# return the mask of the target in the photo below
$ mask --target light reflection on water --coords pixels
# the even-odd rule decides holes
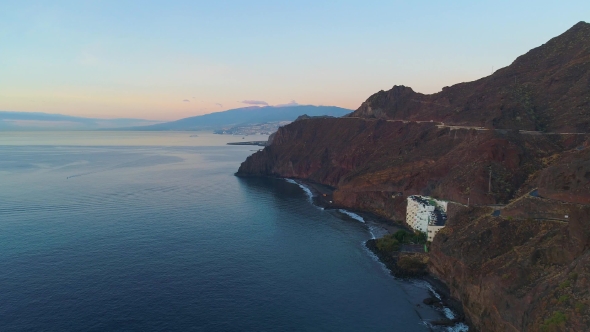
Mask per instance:
[[[253,135],[247,136],[225,135],[218,135],[210,132],[172,131],[81,131],[4,131],[0,131],[0,145],[51,145],[84,146],[221,146],[231,142],[256,141],[266,141],[269,135]]]

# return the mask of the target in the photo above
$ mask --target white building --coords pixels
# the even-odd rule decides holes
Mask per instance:
[[[429,225],[427,234],[428,238],[427,241],[432,242],[434,237],[438,232],[440,229],[444,228],[444,224],[443,226],[439,226]]]
[[[414,195],[407,198],[407,207],[406,220],[407,224],[415,230],[426,233],[428,237],[428,241],[432,241],[437,232],[444,227],[447,217],[447,202],[433,199],[429,197]]]
[[[421,196],[409,196],[407,199],[407,207],[406,220],[407,224],[415,230],[426,233],[431,214],[434,211],[435,207],[428,204],[426,200],[421,199]]]

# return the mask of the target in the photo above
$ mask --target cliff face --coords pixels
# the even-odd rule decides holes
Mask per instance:
[[[559,155],[559,161],[542,171],[537,182],[540,195],[551,198],[583,204],[590,204],[590,146],[590,140],[584,145],[579,146],[576,150]]]
[[[581,22],[560,36],[518,58],[512,65],[478,81],[458,84],[432,95],[422,95],[403,85],[371,96],[356,112],[345,118],[302,119],[279,129],[269,146],[249,157],[236,173],[241,176],[276,176],[305,179],[334,187],[333,206],[369,211],[393,220],[404,220],[406,197],[413,194],[427,195],[457,202],[445,228],[436,236],[431,248],[429,270],[449,286],[454,297],[462,301],[467,316],[479,331],[590,331],[590,185],[590,24]],[[499,217],[492,216],[491,204],[505,204]],[[535,187],[540,198],[528,194]],[[460,124],[468,128],[448,127]],[[518,130],[542,130],[534,133]],[[471,208],[462,207],[469,201]]]
[[[314,119],[297,121],[280,129],[276,134],[271,145],[249,157],[238,170],[238,175],[264,175],[306,179],[334,187],[334,205],[361,210],[368,210],[391,219],[402,220],[405,215],[405,196],[416,194],[428,195],[468,204],[493,204],[507,202],[530,175],[542,169],[543,159],[579,144],[583,137],[565,138],[558,135],[529,135],[508,131],[484,131],[461,129],[439,128],[431,123],[407,123],[349,118],[339,119]],[[489,182],[490,169],[492,174],[491,192]]]
[[[491,208],[473,208],[459,212],[436,237],[431,247],[429,270],[448,284],[454,297],[462,301],[466,314],[475,326],[485,331],[590,331],[590,204],[590,149],[587,141],[575,149],[549,157],[550,165],[532,176],[531,182],[537,187],[539,196],[525,194],[499,210],[502,216],[494,217],[490,215]]]
[[[556,202],[535,198],[523,199],[540,200],[535,206],[543,206],[546,210],[567,209],[569,222],[526,218],[526,209],[515,217],[492,217],[489,210],[473,208],[454,217],[436,237],[431,247],[429,266],[430,271],[448,284],[453,297],[462,301],[465,313],[475,327],[483,331],[589,331],[590,324],[590,206]]]

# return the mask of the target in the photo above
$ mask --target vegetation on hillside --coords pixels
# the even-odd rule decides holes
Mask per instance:
[[[384,252],[391,253],[399,251],[401,244],[425,244],[427,237],[426,233],[420,232],[414,233],[408,232],[404,230],[399,230],[392,234],[385,235],[385,236],[376,240],[377,249]]]

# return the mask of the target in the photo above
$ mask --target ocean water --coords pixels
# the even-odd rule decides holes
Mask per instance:
[[[426,288],[414,283],[394,279],[362,245],[371,235],[365,224],[336,211],[321,210],[311,205],[305,192],[298,185],[279,179],[241,179],[233,175],[241,162],[258,148],[250,146],[226,146],[228,141],[241,141],[241,137],[221,136],[204,133],[177,133],[72,132],[68,133],[0,133],[0,331],[429,331],[425,320],[438,318],[437,313],[419,305],[428,294]],[[265,137],[246,137],[245,140],[261,140]]]

